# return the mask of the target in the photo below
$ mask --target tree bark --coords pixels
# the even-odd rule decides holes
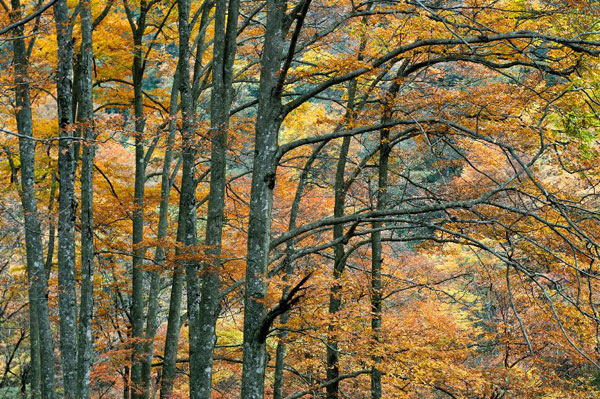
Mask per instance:
[[[144,397],[144,388],[142,384],[142,366],[144,355],[144,298],[143,294],[145,275],[143,268],[143,261],[145,250],[141,246],[144,236],[144,197],[146,173],[144,142],[145,118],[143,100],[143,81],[144,71],[143,38],[146,26],[146,18],[148,11],[148,6],[145,0],[142,0],[136,24],[133,28],[134,54],[132,69],[134,95],[135,139],[134,209],[133,213],[132,238],[133,251],[132,268],[132,290],[131,311],[133,348],[132,355],[131,378],[131,399],[140,399]]]
[[[176,373],[176,361],[181,319],[180,315],[181,307],[181,301],[183,286],[183,270],[180,266],[176,266],[173,272],[169,308],[167,329],[163,354],[164,358],[161,377],[160,398],[165,399],[170,398],[172,394],[173,383]],[[176,124],[174,118],[178,111],[177,104],[177,98],[179,91],[179,81],[181,77],[178,64],[178,69],[171,93],[171,107],[170,111],[172,119],[170,126],[170,135],[173,134],[173,140],[176,130]],[[184,225],[181,225],[182,221],[181,215],[178,222],[178,228],[177,232],[178,240],[185,236]],[[162,202],[166,198],[163,193]],[[165,190],[164,184],[160,190]],[[169,172],[165,178],[169,179]],[[163,180],[165,177],[163,169]],[[161,212],[163,210],[161,201]],[[180,198],[180,207],[181,205],[181,196]]]
[[[371,279],[371,323],[374,345],[380,346],[381,340],[383,290],[382,279],[382,250],[381,231],[379,230],[384,224],[380,221],[372,222],[372,227],[374,231],[371,236],[372,256]],[[390,128],[380,130],[379,150],[378,181],[376,199],[376,211],[385,210],[387,202],[389,160],[391,151],[390,132]],[[374,355],[373,360],[376,364],[371,371],[371,399],[380,399],[382,396],[382,373],[376,365],[383,362],[381,356]],[[397,82],[393,82],[389,89],[385,99],[382,123],[386,123],[392,119],[393,109],[393,102],[399,90],[400,86]]]
[[[77,399],[88,399],[90,395],[90,371],[92,363],[93,350],[92,329],[93,298],[94,256],[93,212],[93,166],[95,150],[94,138],[92,77],[93,59],[91,5],[89,0],[81,0],[80,22],[82,39],[80,60],[79,87],[81,96],[79,100],[78,120],[84,141],[82,145],[81,194],[81,293],[77,362]]]
[[[236,52],[237,26],[239,11],[239,0],[217,0],[215,12],[215,37],[213,45],[213,56],[211,104],[211,170],[205,243],[208,249],[207,253],[211,259],[204,266],[202,277],[198,321],[199,332],[194,333],[198,335],[197,350],[204,354],[198,357],[199,363],[191,365],[198,374],[198,392],[191,392],[191,398],[211,399],[211,389],[214,346],[216,342],[216,323],[220,309],[221,290],[219,277],[221,265],[222,240],[225,200],[226,172],[226,155],[230,108],[232,99],[233,64]],[[197,328],[192,323],[189,328]],[[195,389],[195,385],[190,386]]]
[[[75,226],[77,205],[74,190],[75,169],[72,124],[73,109],[72,104],[72,66],[73,52],[72,29],[66,0],[58,0],[54,6],[58,55],[58,62],[56,78],[59,127],[59,153],[58,158],[59,182],[58,253],[59,311],[60,343],[63,377],[64,399],[75,399],[77,383],[77,307],[75,271]]]
[[[262,399],[264,395],[264,379],[266,355],[265,341],[262,333],[263,325],[268,310],[264,300],[266,296],[268,280],[267,272],[270,236],[270,224],[274,186],[276,177],[276,155],[278,147],[278,134],[282,119],[281,88],[279,84],[282,54],[284,38],[283,29],[286,7],[286,0],[268,0],[266,29],[261,62],[261,72],[259,90],[259,101],[255,133],[255,145],[252,178],[248,234],[247,262],[245,283],[242,388],[241,395],[243,399]]]
[[[194,110],[189,62],[191,54],[190,43],[190,14],[191,0],[178,0],[179,14],[179,53],[181,110],[182,118],[182,146],[183,170],[181,187],[178,235],[178,241],[182,243],[185,249],[185,256],[189,256],[190,247],[197,244],[196,221],[196,195],[195,162],[196,153],[195,138],[195,110]],[[191,399],[197,399],[200,391],[202,373],[198,366],[203,355],[199,347],[200,327],[198,323],[199,290],[198,279],[199,263],[195,260],[189,259],[184,262],[186,275],[187,301],[189,324],[189,346],[190,370],[189,387]]]
[[[341,241],[334,246],[334,265],[333,276],[336,282],[331,286],[328,311],[331,315],[335,315],[341,308],[341,300],[339,296],[341,285],[337,282],[340,278],[345,268],[345,256],[344,244],[341,240],[344,235],[344,224],[336,224],[333,228],[333,239]],[[351,136],[343,138],[336,168],[336,172],[334,186],[334,217],[336,218],[344,216],[344,211],[346,194],[345,171],[350,144]],[[327,380],[335,382],[327,386],[327,399],[338,399],[339,383],[337,379],[339,375],[339,361],[337,333],[333,322],[328,327],[329,334],[328,338],[326,354],[327,366]],[[345,125],[352,117],[356,92],[356,81],[352,80],[349,84],[348,95],[349,96],[345,118]]]
[[[48,306],[47,278],[44,266],[43,251],[41,233],[41,225],[38,213],[35,182],[35,142],[33,138],[33,129],[29,82],[29,76],[27,52],[24,36],[24,27],[20,25],[14,29],[13,55],[17,129],[20,135],[19,140],[19,145],[21,169],[21,189],[20,196],[24,214],[27,269],[29,284],[28,294],[29,300],[32,382],[31,398],[55,399],[55,384],[54,347],[49,319]],[[22,12],[20,0],[11,0],[12,10],[11,16],[14,22],[21,20]]]
[[[165,238],[168,232],[168,209],[170,201],[170,194],[172,183],[170,176],[173,157],[173,150],[177,128],[175,117],[178,110],[179,74],[177,69],[173,82],[170,97],[170,120],[168,126],[169,135],[167,141],[162,173],[161,178],[161,199],[159,207],[159,219],[157,237],[159,241]],[[158,298],[160,287],[160,272],[153,271],[151,276],[151,280],[148,309],[146,321],[146,340],[145,357],[142,370],[142,385],[146,388],[145,392],[146,394],[145,399],[149,398],[152,370],[153,351],[155,334],[158,327],[157,319],[158,313]],[[156,265],[164,265],[166,258],[166,254],[163,246],[157,246],[155,253],[155,261]],[[167,341],[174,338],[167,335]],[[179,331],[178,329],[175,338],[178,339]],[[179,308],[176,313],[179,317]],[[165,344],[165,354],[167,346],[169,345]]]
[[[195,175],[194,110],[192,104],[189,63],[190,55],[189,40],[190,36],[189,17],[191,4],[189,0],[178,0],[179,16],[179,58],[178,62],[180,105],[182,116],[182,177],[178,219],[177,240],[185,249],[176,251],[179,257],[188,255],[187,248],[196,244],[195,202],[195,194],[196,188]],[[197,373],[194,373],[192,364],[196,359],[194,328],[192,327],[196,320],[196,314],[194,307],[197,303],[197,271],[196,262],[188,260],[179,260],[173,274],[167,333],[165,346],[160,398],[166,399],[171,397],[175,372],[180,325],[180,312],[185,269],[188,282],[188,301],[190,360],[190,395],[194,390],[193,386],[196,382]]]

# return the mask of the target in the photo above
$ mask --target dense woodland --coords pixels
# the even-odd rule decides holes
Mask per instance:
[[[46,399],[175,399],[422,398],[427,399],[600,398],[600,2],[587,0],[0,0],[0,398]]]

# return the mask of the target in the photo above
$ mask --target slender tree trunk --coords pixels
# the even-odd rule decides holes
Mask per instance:
[[[336,281],[332,287],[330,293],[329,305],[328,312],[333,315],[340,311],[342,305],[340,295],[341,286],[337,281],[342,275],[345,268],[346,261],[343,238],[344,234],[344,228],[343,224],[336,224],[333,228],[333,238],[342,240],[334,246],[334,267],[333,276]],[[345,172],[351,137],[345,137],[343,140],[336,168],[336,173],[334,185],[334,217],[343,217],[344,211],[346,194],[349,187],[345,180]],[[327,368],[327,380],[329,381],[336,380],[327,386],[327,399],[337,399],[339,395],[339,350],[334,323],[328,326],[329,333],[326,352]],[[345,116],[345,123],[351,121],[354,117],[354,113],[357,85],[356,80],[349,81],[347,110]],[[362,55],[366,46],[366,37],[363,33],[358,52],[358,59],[362,60]],[[362,22],[367,23],[366,16]],[[367,7],[370,9],[372,4]]]
[[[70,23],[68,6],[65,0],[58,0],[54,6],[58,55],[58,63],[56,79],[57,83],[57,95],[60,142],[58,159],[59,181],[58,254],[58,267],[60,327],[60,345],[62,362],[64,395],[65,399],[76,399],[77,371],[77,307],[75,271],[75,240],[76,202],[74,192],[75,169],[72,124],[72,64],[73,54],[72,27]]]
[[[21,199],[25,222],[25,232],[27,267],[29,285],[31,358],[32,387],[31,398],[55,399],[55,382],[54,349],[48,312],[47,289],[47,280],[44,268],[43,250],[41,235],[41,225],[38,214],[35,183],[35,142],[33,138],[32,116],[29,85],[29,77],[27,53],[23,26],[19,26],[14,30],[13,53],[15,93],[17,110],[16,112],[17,128],[20,135],[19,140],[21,171]],[[10,0],[13,11],[11,15],[14,21],[22,19],[22,13],[20,0]]]
[[[191,398],[211,399],[211,387],[214,346],[216,342],[216,323],[220,309],[220,282],[219,278],[221,263],[222,232],[224,217],[226,174],[226,153],[230,106],[232,99],[233,64],[236,51],[237,23],[239,8],[239,0],[221,0],[217,0],[215,12],[215,38],[213,46],[213,83],[211,97],[211,170],[209,199],[205,241],[211,261],[205,265],[202,275],[198,322],[198,334],[197,350],[205,355],[198,357],[199,363],[192,365],[199,375],[198,393],[192,391]],[[226,24],[226,10],[228,15]],[[196,328],[194,324],[189,328]]]
[[[196,317],[197,312],[193,311],[199,292],[196,273],[189,270],[195,266],[180,263],[174,270],[170,297],[168,321],[164,352],[164,358],[160,383],[160,399],[166,399],[171,398],[176,371],[176,363],[181,319],[180,315],[184,277],[184,271],[189,272],[187,293],[188,301],[189,330],[193,337],[196,332],[193,321]],[[178,229],[177,234],[177,241],[183,244],[196,242],[195,221],[195,194],[194,167],[195,149],[192,142],[193,134],[193,124],[185,120],[186,125],[182,127],[184,146],[182,157],[183,162],[182,183],[182,192],[180,196]],[[199,28],[200,32],[197,57],[195,65],[198,70],[201,63],[205,28],[208,23],[211,6],[211,1],[206,1],[202,4],[203,9]],[[181,103],[182,112],[195,111],[195,97],[192,92],[191,105],[188,98],[182,98]],[[181,84],[189,84],[181,81],[182,72],[179,67],[183,63],[180,52],[178,63],[178,70],[177,91]],[[189,50],[184,54],[184,59],[189,59]],[[186,21],[181,28],[188,29]],[[189,78],[189,69],[183,71]],[[189,31],[185,40],[189,40]],[[195,80],[199,82],[199,77],[195,76]],[[186,235],[188,229],[192,230]],[[182,7],[188,7],[184,3]],[[190,352],[190,358],[194,357]]]
[[[350,137],[345,137],[343,140],[338,161],[334,186],[335,193],[334,206],[334,217],[338,218],[344,216],[345,195],[344,184],[345,166],[350,143]],[[336,281],[340,279],[345,267],[344,254],[344,243],[340,242],[334,246],[334,270],[333,274],[335,282],[331,289],[328,312],[334,316],[341,308],[341,301],[340,296],[341,285]],[[329,335],[327,345],[327,380],[335,380],[339,375],[339,361],[337,335],[335,323],[328,325]],[[335,382],[327,386],[327,399],[338,399],[339,383]],[[343,224],[336,224],[333,229],[333,240],[340,239],[344,236]]]
[[[200,24],[199,24],[195,58],[192,82],[192,100],[194,109],[197,109],[197,101],[203,89],[203,65],[202,58],[205,51],[206,31],[211,20],[211,12],[214,0],[204,0],[202,6],[202,12],[200,18]]]
[[[192,103],[189,64],[190,53],[189,44],[190,30],[189,26],[190,0],[178,0],[179,14],[179,58],[178,62],[180,105],[182,116],[182,175],[177,234],[177,241],[184,246],[184,251],[177,251],[178,256],[186,256],[186,248],[196,244],[195,219],[195,193],[196,189],[195,174],[194,113]],[[171,398],[174,378],[180,327],[180,312],[185,269],[188,282],[188,302],[190,361],[190,394],[192,394],[196,376],[193,370],[193,364],[196,360],[194,326],[196,312],[193,307],[197,304],[197,271],[196,262],[187,260],[178,262],[173,274],[166,342],[165,347],[160,399]]]
[[[94,142],[92,77],[93,59],[91,7],[90,0],[81,0],[80,22],[82,35],[80,65],[80,81],[79,85],[81,96],[79,100],[78,120],[81,126],[82,137],[85,141],[82,145],[81,194],[81,295],[79,325],[77,371],[77,399],[88,399],[90,395],[90,372],[92,361],[93,342],[92,337],[93,293],[94,259],[93,212],[93,167],[95,148]]]
[[[127,366],[124,367],[123,382],[123,399],[130,399],[130,368]]]
[[[172,282],[169,306],[168,321],[167,330],[165,339],[164,356],[161,379],[160,399],[170,399],[172,395],[173,384],[176,374],[176,362],[178,347],[181,319],[180,315],[184,277],[184,266],[178,262],[173,272]],[[189,209],[190,206],[185,204],[183,199],[184,193],[182,192],[180,198],[180,204],[177,236],[180,243],[186,238],[186,226],[189,221],[186,215],[190,213],[183,210],[182,205]],[[184,159],[183,172],[185,176],[187,166]],[[181,255],[179,250],[177,255]]]
[[[270,237],[272,201],[276,175],[276,154],[278,147],[278,134],[282,119],[282,108],[279,82],[284,38],[283,29],[286,7],[286,0],[268,0],[266,29],[261,62],[261,72],[259,90],[259,101],[255,133],[255,146],[251,190],[248,236],[247,262],[245,283],[242,386],[241,395],[243,399],[262,399],[264,395],[264,379],[266,355],[265,338],[263,334],[263,323],[268,310],[264,300],[266,296],[268,280],[267,273]]]
[[[346,193],[345,172],[351,137],[344,137],[341,146],[337,164],[334,186],[334,217],[338,218],[343,216],[344,212]],[[334,246],[334,267],[333,276],[336,283],[331,287],[328,310],[331,315],[335,315],[341,308],[341,300],[340,295],[341,285],[337,282],[340,278],[345,268],[345,256],[344,243],[341,241]],[[336,380],[339,376],[339,358],[337,337],[337,333],[334,322],[328,326],[329,335],[327,345],[326,355],[327,365],[327,381]],[[356,80],[349,83],[347,111],[345,117],[347,123],[353,116],[354,101],[356,93]],[[337,399],[339,390],[339,382],[335,381],[327,386],[327,399]],[[333,228],[333,240],[341,240],[344,235],[344,228],[343,224],[336,224]]]
[[[197,243],[196,222],[196,196],[195,163],[196,150],[195,143],[195,111],[193,105],[193,101],[189,63],[191,54],[190,47],[190,27],[189,23],[191,0],[178,0],[179,10],[179,50],[180,86],[182,125],[183,161],[182,188],[180,198],[180,206],[178,240],[183,244],[187,251]],[[199,347],[200,328],[198,319],[199,313],[199,306],[198,261],[188,259],[185,263],[188,313],[189,321],[189,352],[190,370],[189,387],[191,399],[197,399],[200,391],[202,372],[198,367],[204,354]]]
[[[171,181],[170,176],[173,157],[173,149],[176,132],[176,123],[175,118],[178,108],[177,104],[178,100],[179,86],[179,73],[177,69],[171,90],[170,105],[170,119],[168,129],[169,133],[166,146],[166,149],[161,178],[161,201],[159,207],[159,219],[157,237],[159,241],[165,238],[168,232],[168,209],[170,201]],[[145,357],[142,372],[142,383],[146,390],[146,394],[145,399],[149,398],[152,373],[152,367],[154,340],[158,325],[157,321],[158,311],[158,298],[160,287],[160,273],[153,271],[151,277],[151,282],[149,298],[148,311],[146,322],[146,340]],[[155,259],[156,265],[163,265],[166,259],[166,254],[163,247],[157,246],[155,254]],[[177,340],[179,333],[178,329],[175,339]],[[176,312],[179,320],[179,308]],[[167,339],[174,339],[168,335]],[[166,353],[167,344],[165,344],[165,351]]]
[[[143,38],[146,26],[147,6],[146,2],[142,0],[136,27],[133,33],[134,45],[135,49],[132,70],[134,94],[135,136],[135,166],[134,189],[134,204],[132,234],[133,255],[132,268],[132,289],[131,312],[132,332],[133,344],[131,374],[131,399],[140,399],[144,397],[144,388],[142,384],[142,366],[144,355],[144,295],[143,297],[145,274],[143,268],[143,261],[145,250],[141,246],[144,236],[144,196],[146,173],[144,142],[145,119],[143,101],[143,77],[144,73],[143,50]]]
[[[373,232],[371,237],[372,255],[371,280],[371,323],[374,345],[379,344],[381,333],[382,313],[382,282],[381,278],[382,260],[382,255],[381,232],[376,230],[382,227],[382,223],[378,221],[372,224]],[[380,134],[380,155],[378,169],[378,187],[376,203],[376,209],[381,210],[385,209],[388,175],[387,177],[390,148],[389,143],[389,129],[383,129]],[[376,366],[371,369],[371,399],[380,399],[382,392],[381,378],[382,376],[381,372]],[[376,364],[381,363],[381,357],[376,355],[372,357]]]
[[[181,301],[183,286],[183,269],[178,265],[174,270],[173,274],[169,307],[167,331],[165,339],[164,354],[164,358],[160,383],[160,398],[170,398],[172,394],[173,382],[176,372],[176,361],[181,319],[180,315],[181,309]],[[169,128],[173,138],[176,131],[176,124],[174,118],[177,112],[177,98],[179,91],[179,86],[180,74],[178,65],[178,69],[176,77],[173,83],[170,112],[172,120]],[[178,237],[184,237],[183,224],[180,228],[181,218],[178,223]],[[161,189],[165,190],[164,184]],[[165,198],[163,195],[162,199],[164,202]],[[165,178],[163,169],[163,179]],[[166,157],[165,163],[168,161]],[[168,172],[166,177],[168,180]]]
[[[51,215],[51,220],[48,227],[48,240],[47,249],[44,268],[46,272],[46,277],[48,280],[51,270],[54,256],[54,252],[56,235],[56,225],[55,220],[52,216],[53,214],[57,188],[56,187],[57,178],[56,173],[53,172],[52,179],[52,186],[50,192],[50,196],[48,210],[48,214]]]
[[[168,322],[164,350],[164,357],[162,371],[160,381],[160,399],[166,399],[171,398],[174,380],[176,375],[176,362],[181,321],[180,317],[184,274],[184,266],[180,265],[175,268],[173,275],[169,305]],[[200,25],[200,31],[201,37],[199,38],[197,59],[195,65],[199,68],[202,58],[202,50],[204,38],[205,27],[208,23],[208,18],[211,7],[209,1],[205,1],[202,6],[203,8]],[[181,60],[179,60],[177,69],[176,78],[173,83],[173,88],[171,96],[171,106],[170,110],[172,119],[176,114],[178,110],[177,103],[181,74],[179,67]],[[187,226],[181,223],[181,211],[191,206],[181,203],[182,198],[180,195],[180,217],[178,223],[178,242],[184,242],[185,239]],[[170,134],[173,140],[176,129],[176,125],[173,119],[170,126]],[[195,175],[188,170],[183,172],[186,176],[185,180],[189,182],[189,177]],[[189,193],[186,193],[185,200],[189,202]],[[193,98],[191,109],[196,109]],[[190,164],[189,160],[184,168],[189,169]],[[191,200],[195,199],[192,195]]]
[[[328,142],[321,142],[314,150],[304,167],[300,176],[290,213],[290,219],[288,229],[290,231],[296,228],[296,222],[299,210],[300,201],[304,192],[305,185],[313,164],[321,150],[322,150]],[[285,366],[286,345],[287,331],[284,329],[278,333],[278,342],[276,350],[276,358],[273,391],[273,399],[283,399],[283,394],[284,380],[283,373]],[[289,281],[293,275],[294,269],[294,264],[291,258],[295,251],[293,240],[289,240],[286,247],[285,272],[286,273],[285,280]],[[285,325],[288,321],[289,313],[285,312],[281,317],[281,324]],[[283,296],[285,297],[292,287],[288,283],[284,288]]]
[[[382,312],[382,304],[383,300],[382,291],[382,254],[381,231],[377,231],[384,225],[379,221],[375,221],[372,225],[374,231],[371,236],[372,254],[371,283],[371,313],[372,317],[371,322],[374,344],[379,346],[381,342]],[[383,210],[386,208],[388,192],[388,182],[389,160],[391,151],[390,134],[390,129],[383,129],[380,131],[379,150],[380,155],[378,167],[378,180],[376,200],[376,210]],[[394,81],[386,95],[382,123],[389,122],[392,118],[393,106],[393,102],[399,90],[400,85]],[[381,399],[382,395],[382,373],[375,365],[371,372],[371,399]],[[381,356],[374,355],[373,359],[376,365],[382,362]]]

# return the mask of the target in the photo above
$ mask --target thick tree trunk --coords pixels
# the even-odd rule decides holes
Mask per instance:
[[[278,147],[278,134],[282,119],[282,109],[279,83],[284,36],[282,30],[286,9],[286,0],[267,0],[267,17],[265,37],[261,62],[261,72],[259,90],[259,101],[255,133],[255,146],[252,177],[248,237],[247,262],[245,283],[242,387],[241,395],[243,399],[262,399],[264,395],[264,379],[266,355],[265,338],[263,331],[263,325],[267,311],[265,300],[268,282],[267,271],[269,252],[271,211],[276,174],[276,154]]]
[[[221,292],[220,294],[221,242],[224,217],[226,174],[226,154],[230,107],[232,100],[233,64],[236,51],[237,23],[239,8],[239,0],[221,0],[217,0],[215,12],[215,38],[213,46],[213,57],[211,105],[211,153],[210,188],[208,202],[208,212],[205,241],[211,261],[205,264],[202,276],[198,321],[198,334],[197,350],[203,353],[198,363],[191,366],[199,373],[198,393],[192,391],[191,398],[211,399],[211,384],[214,346],[216,342],[216,323],[220,309]],[[196,328],[196,324],[189,327]]]
[[[29,77],[27,53],[23,26],[18,26],[14,31],[13,54],[17,128],[20,135],[19,144],[21,171],[21,191],[20,195],[24,214],[27,269],[29,284],[28,296],[29,300],[32,382],[31,398],[55,399],[55,383],[54,348],[48,310],[46,273],[44,269],[43,249],[41,235],[41,224],[38,215],[35,182],[35,142],[33,138],[32,116],[29,85]],[[11,0],[11,5],[14,13],[10,14],[14,21],[19,21],[22,17],[20,0]]]
[[[69,399],[76,399],[77,371],[77,307],[75,271],[75,239],[76,203],[74,189],[75,168],[72,125],[72,66],[73,52],[72,29],[70,22],[68,7],[66,0],[58,0],[54,6],[58,55],[58,63],[56,79],[57,83],[57,95],[60,142],[58,159],[59,181],[58,254],[58,268],[60,325],[60,343],[63,377],[64,398]]]
[[[93,216],[93,167],[95,148],[94,142],[92,77],[93,59],[91,9],[90,0],[81,0],[80,22],[82,39],[79,76],[80,80],[79,85],[81,96],[79,100],[78,120],[84,141],[82,145],[81,194],[81,293],[77,362],[77,399],[88,399],[90,395],[90,373],[93,351],[92,328],[93,298],[94,253]]]

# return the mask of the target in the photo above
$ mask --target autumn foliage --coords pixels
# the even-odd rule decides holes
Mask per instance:
[[[61,150],[73,155],[74,278],[78,339],[83,340],[85,282],[91,283],[90,372],[88,398],[109,398],[318,398],[594,398],[600,395],[599,165],[600,7],[596,1],[471,0],[459,1],[205,0],[57,0],[46,10],[40,1],[0,3],[0,55],[0,397],[44,398],[43,363],[43,332],[34,326],[39,308],[33,299],[45,300],[56,389],[53,398],[71,398],[64,374],[65,354],[60,343],[65,334],[59,237],[63,234],[60,192],[65,189]],[[60,119],[59,59],[54,8],[65,3],[73,53],[69,68],[72,116],[66,125]],[[209,394],[193,386],[196,357],[209,358]],[[43,265],[32,263],[30,217],[38,219]],[[94,270],[87,281],[83,249],[86,232],[92,231]],[[265,352],[264,368],[252,376],[246,369],[252,346]],[[36,215],[26,210],[27,162],[35,165],[32,184]],[[202,286],[215,287],[216,307],[204,316]],[[43,271],[48,292],[35,298],[35,270]],[[84,119],[85,84],[90,84],[93,118]],[[92,222],[82,216],[82,198],[90,189]],[[222,201],[218,195],[219,147],[223,152]],[[175,366],[171,389],[163,381],[171,358]],[[93,169],[90,188],[82,178],[86,158]],[[24,128],[23,109],[31,107],[31,137]],[[83,80],[86,54],[92,56],[91,81]],[[214,348],[197,345],[214,331]],[[93,29],[93,46],[87,46],[83,29]],[[18,99],[26,85],[29,105]],[[264,386],[264,392],[250,393],[249,386]],[[90,24],[84,24],[86,6],[92,14]],[[24,157],[27,143],[31,144],[31,161]],[[19,43],[24,44],[24,58],[18,58]]]

